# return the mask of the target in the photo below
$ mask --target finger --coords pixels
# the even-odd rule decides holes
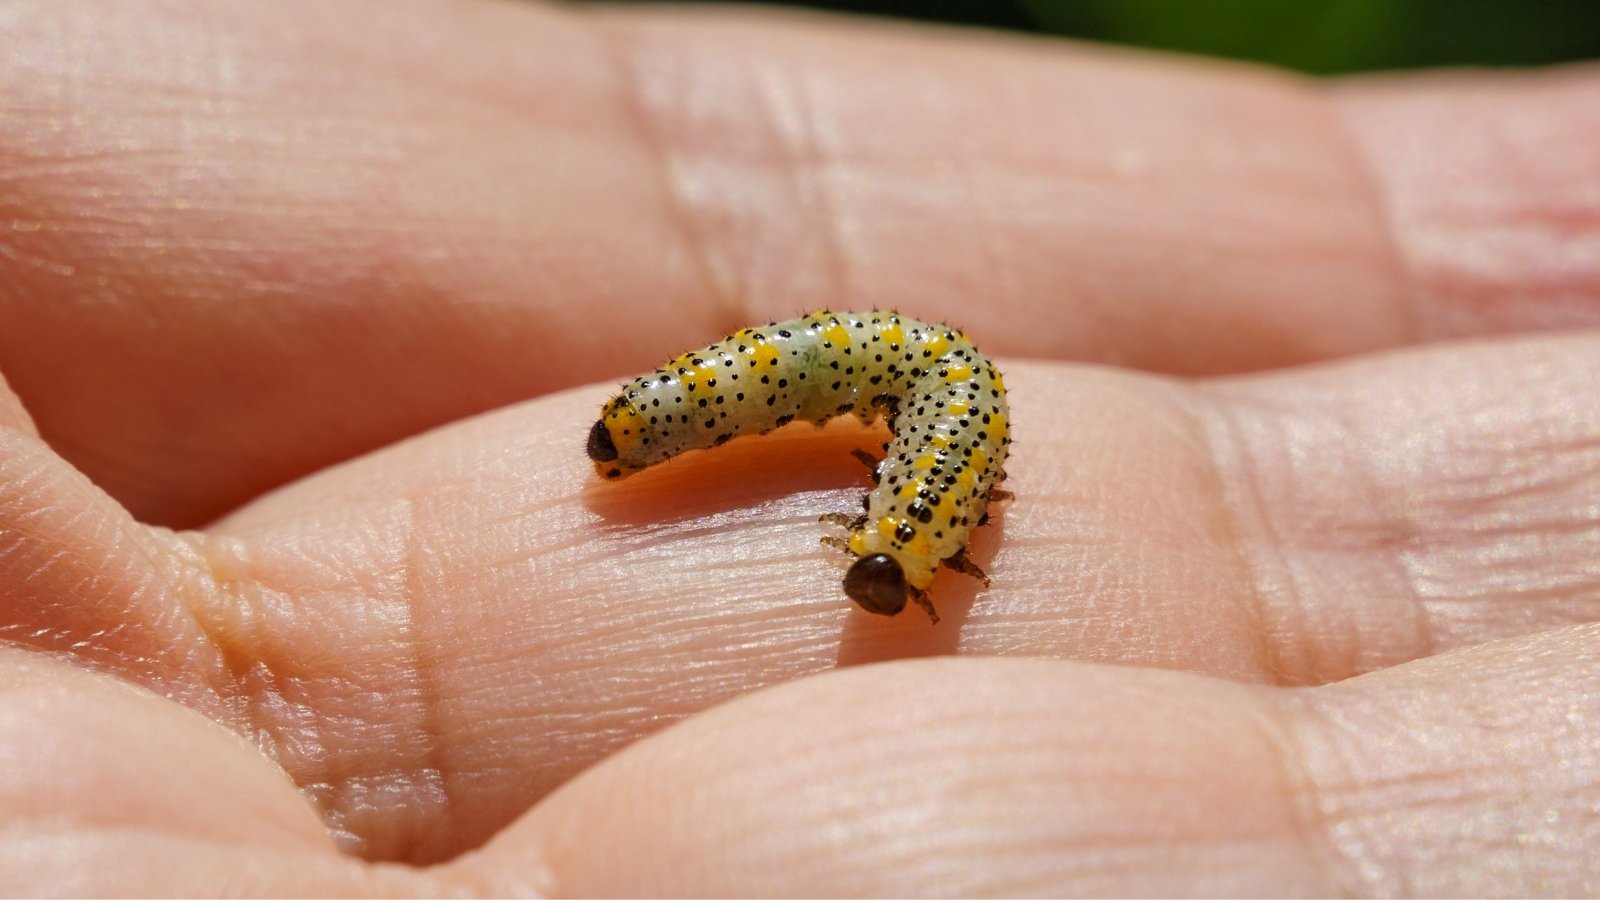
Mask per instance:
[[[904,662],[829,673],[742,698],[637,744],[582,775],[455,869],[498,894],[537,890],[570,895],[718,896],[736,894],[840,896],[1415,895],[1587,894],[1600,878],[1592,848],[1600,799],[1600,704],[1591,688],[1600,671],[1600,628],[1590,625],[1456,652],[1315,691],[1251,688],[1190,675],[1062,662],[974,659]]]
[[[37,896],[138,895],[149,896],[237,895],[385,895],[438,892],[424,878],[397,870],[368,869],[339,853],[319,818],[283,772],[237,736],[200,715],[154,695],[38,653],[0,649],[0,806],[6,823],[0,858],[8,892]]]
[[[443,421],[558,388],[639,369],[733,326],[824,305],[895,306],[965,323],[991,352],[1098,360],[1173,372],[1226,372],[1336,356],[1461,329],[1454,307],[1478,295],[1433,288],[1416,304],[1408,252],[1446,240],[1434,218],[1387,218],[1387,192],[1404,193],[1414,171],[1379,151],[1386,135],[1355,87],[1336,111],[1318,90],[1276,74],[1012,41],[730,14],[590,16],[528,5],[383,7],[302,3],[255,7],[180,4],[161,14],[114,5],[35,4],[13,13],[0,142],[9,230],[0,258],[0,361],[59,450],[147,522],[199,524],[268,487]],[[1511,306],[1484,327],[1519,328],[1594,319],[1594,274],[1567,243],[1533,241],[1503,289],[1538,301]],[[1541,179],[1546,155],[1465,167],[1465,183],[1506,185],[1482,232],[1541,235],[1583,220],[1570,205],[1514,205],[1522,186],[1563,180],[1567,166]],[[1563,160],[1588,160],[1595,78],[1583,72],[1504,82],[1524,118],[1562,129]],[[1407,140],[1441,154],[1474,136],[1432,119]],[[1426,106],[1437,89],[1424,83],[1389,94]],[[1569,291],[1540,293],[1557,272]],[[1497,118],[1476,120],[1495,141]]]

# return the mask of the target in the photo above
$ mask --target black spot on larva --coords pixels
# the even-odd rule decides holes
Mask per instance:
[[[903,570],[898,562],[886,554],[876,554],[859,558],[848,570],[844,579],[844,589],[847,595],[867,612],[882,615],[896,615],[904,609],[909,593],[909,587]]]
[[[788,424],[796,419],[794,414],[779,416],[775,421],[775,425],[778,427]]]
[[[597,462],[606,462],[616,460],[619,455],[608,429],[602,420],[595,422],[588,436],[586,451],[590,459]]]
[[[914,539],[916,531],[914,527],[908,523],[902,522],[896,528],[894,532],[894,537],[898,540],[904,542],[908,542]]]
[[[714,446],[720,446],[731,440],[734,435],[731,433],[724,433],[716,437],[713,443]]]

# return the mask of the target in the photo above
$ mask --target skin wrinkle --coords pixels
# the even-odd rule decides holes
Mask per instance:
[[[844,236],[845,225],[830,182],[835,171],[836,162],[825,146],[818,125],[818,105],[809,95],[804,76],[765,69],[759,79],[762,89],[756,93],[762,101],[764,119],[771,124],[780,152],[777,156],[783,166],[798,208],[806,211],[805,220],[813,225],[807,232],[817,235],[831,283],[826,290],[826,297],[850,297],[852,280],[849,243]]]
[[[1248,444],[1240,437],[1225,403],[1218,403],[1201,390],[1174,391],[1174,405],[1188,415],[1213,472],[1214,496],[1229,522],[1232,548],[1240,570],[1246,574],[1239,602],[1247,607],[1260,635],[1260,658],[1262,669],[1277,685],[1296,683],[1300,680],[1282,658],[1281,630],[1273,626],[1282,616],[1270,616],[1267,611],[1275,597],[1288,590],[1289,596],[1277,602],[1295,608],[1307,607],[1281,551],[1284,544],[1262,497],[1260,485],[1251,473],[1257,470],[1246,461]],[[1264,544],[1278,552],[1264,554],[1257,549]]]
[[[206,644],[215,651],[222,663],[217,674],[227,678],[210,682],[210,687],[232,715],[222,721],[260,748],[269,759],[279,760],[265,712],[275,701],[287,706],[287,699],[249,685],[262,683],[258,667],[267,671],[266,686],[279,683],[261,648],[263,638],[256,630],[258,601],[247,593],[273,592],[287,602],[292,594],[275,590],[259,579],[240,579],[226,573],[242,566],[236,561],[241,548],[235,543],[197,532],[186,532],[183,539],[210,590],[207,597],[189,607]],[[317,782],[316,776],[295,775],[296,783],[308,785]],[[303,735],[300,742],[321,743],[310,735]]]
[[[604,12],[585,6],[576,6],[589,15],[587,23],[597,38],[598,52],[605,56],[616,74],[619,85],[616,101],[621,119],[628,124],[655,178],[665,221],[672,223],[693,266],[715,313],[710,318],[714,329],[732,333],[750,320],[748,296],[720,276],[709,246],[709,238],[693,209],[693,203],[682,185],[683,176],[675,163],[675,156],[652,114],[636,57],[639,51],[627,29],[609,27]]]
[[[1299,633],[1318,640],[1314,655],[1322,661],[1312,669],[1297,664],[1288,670],[1301,672],[1295,683],[1332,680],[1436,652],[1436,641],[1405,554],[1425,531],[1407,516],[1405,509],[1384,510],[1384,501],[1394,493],[1380,479],[1361,425],[1346,421],[1347,412],[1322,402],[1307,413],[1320,426],[1336,425],[1337,437],[1314,431],[1302,433],[1302,412],[1280,406],[1226,380],[1219,380],[1201,388],[1229,423],[1238,461],[1231,481],[1252,487],[1273,548],[1282,563],[1272,585],[1287,597],[1269,605],[1271,630],[1280,635]],[[1317,490],[1317,481],[1333,477],[1359,488],[1357,507],[1365,513],[1352,518]],[[1380,616],[1386,634],[1401,633],[1399,613],[1411,620],[1407,641],[1399,651],[1374,644],[1371,617]],[[1340,590],[1378,593],[1351,605],[1316,600]],[[1307,514],[1307,502],[1314,503],[1316,529],[1295,524]],[[1392,577],[1362,576],[1351,564],[1364,564]],[[1385,586],[1404,589],[1403,599],[1382,594]],[[1332,555],[1345,564],[1331,567],[1317,556]],[[1285,498],[1276,504],[1265,501],[1271,495]],[[1341,654],[1335,639],[1343,640],[1345,653]]]
[[[404,759],[366,761],[360,753],[330,749],[336,743],[321,730],[329,724],[327,711],[314,710],[313,700],[329,681],[315,669],[284,673],[261,634],[242,642],[236,625],[226,626],[208,616],[199,617],[206,642],[227,660],[226,670],[234,675],[227,684],[212,687],[234,715],[227,724],[249,738],[269,758],[280,761],[291,752],[297,762],[290,777],[314,799],[330,830],[348,853],[371,859],[405,859],[450,824],[451,794],[440,755],[439,701],[429,669],[426,632],[416,626],[418,549],[412,502],[404,501],[405,521],[397,526],[404,536],[406,549],[401,555],[405,621],[397,627],[409,649],[402,654],[413,660],[407,668],[416,689],[389,692],[408,696],[423,715],[412,731]],[[199,536],[194,542],[198,557],[206,563],[216,599],[198,609],[227,610],[234,623],[259,621],[250,611],[263,604],[262,593],[272,593],[285,605],[317,606],[318,596],[274,588],[261,579],[243,574],[244,562],[217,563],[217,555],[231,539]],[[415,801],[429,801],[423,812],[412,801],[404,804],[412,823],[404,829],[404,843],[391,846],[371,846],[372,841],[395,835],[393,827],[374,835],[369,829],[348,827],[349,820],[387,812],[379,807],[365,808],[368,781],[398,778]],[[385,730],[399,723],[378,720],[354,723],[357,728]],[[383,603],[380,591],[364,588],[360,603]],[[417,765],[408,761],[419,741],[426,746]],[[239,568],[240,576],[222,580],[219,572]],[[290,715],[294,710],[308,710],[307,715]]]
[[[1407,610],[1412,627],[1406,629],[1410,642],[1403,651],[1401,660],[1387,659],[1386,664],[1432,655],[1436,652],[1437,638],[1412,567],[1405,555],[1425,532],[1410,515],[1405,503],[1394,509],[1393,495],[1382,487],[1380,462],[1375,455],[1379,447],[1364,440],[1364,431],[1347,410],[1333,410],[1325,419],[1337,426],[1342,440],[1339,450],[1349,449],[1355,452],[1340,454],[1341,471],[1364,488],[1367,497],[1375,498],[1368,511],[1377,522],[1363,521],[1361,531],[1350,528],[1347,521],[1342,533],[1356,532],[1357,551],[1380,551],[1383,570],[1399,575],[1398,580],[1406,594],[1388,607]],[[1350,646],[1358,649],[1364,642],[1358,630]],[[1358,665],[1351,674],[1358,674],[1369,665]],[[1387,626],[1389,631],[1399,631],[1392,619]],[[1348,474],[1350,468],[1357,470],[1353,477]]]
[[[1294,709],[1298,745],[1311,766],[1315,790],[1327,812],[1331,837],[1358,869],[1365,884],[1360,894],[1524,894],[1538,881],[1539,849],[1550,844],[1552,821],[1533,822],[1542,803],[1582,816],[1581,791],[1592,791],[1594,762],[1581,730],[1537,727],[1561,719],[1577,725],[1594,704],[1572,699],[1566,688],[1582,684],[1593,654],[1541,661],[1536,654],[1549,651],[1547,635],[1527,635],[1422,659],[1329,686],[1286,694],[1281,700]],[[1484,877],[1496,877],[1496,863],[1481,856],[1506,847],[1528,865],[1522,880],[1487,889]],[[1593,640],[1594,624],[1564,630],[1566,640],[1578,646]],[[1524,767],[1524,795],[1508,795],[1503,781]],[[1395,835],[1416,832],[1411,851],[1395,849]],[[1534,893],[1587,894],[1567,887],[1546,887]],[[1457,880],[1440,882],[1440,873],[1464,867],[1477,871],[1457,872]],[[1513,698],[1554,697],[1556,705]]]
[[[1404,250],[1392,198],[1386,190],[1375,163],[1355,133],[1348,106],[1337,102],[1328,91],[1318,94],[1318,104],[1329,124],[1328,133],[1336,136],[1349,161],[1350,168],[1359,174],[1357,189],[1368,199],[1386,254],[1385,261],[1395,318],[1404,324],[1396,336],[1396,343],[1420,343],[1426,334],[1420,302],[1421,293],[1413,261]]]
[[[1277,765],[1277,779],[1284,789],[1285,801],[1298,842],[1306,856],[1321,863],[1327,881],[1338,886],[1338,891],[1328,891],[1348,896],[1364,894],[1357,884],[1359,871],[1350,857],[1331,838],[1329,812],[1322,800],[1322,794],[1295,734],[1298,727],[1304,727],[1300,720],[1309,714],[1305,706],[1284,702],[1285,698],[1303,692],[1321,690],[1325,688],[1291,688],[1287,695],[1267,690],[1259,695],[1263,702],[1257,705],[1246,704],[1243,711],[1246,719],[1255,725],[1254,735],[1269,750]]]
[[[403,778],[414,787],[429,781],[437,785],[437,792],[412,790],[418,801],[428,801],[427,811],[408,810],[412,816],[427,821],[422,827],[410,826],[407,843],[384,854],[389,859],[414,859],[418,849],[448,839],[445,830],[453,822],[454,797],[442,747],[442,695],[439,689],[438,663],[427,648],[432,644],[448,651],[452,644],[435,645],[428,636],[428,630],[419,626],[418,601],[423,594],[419,586],[418,574],[424,568],[422,561],[430,558],[416,522],[416,501],[409,496],[404,499],[404,529],[405,539],[403,584],[405,619],[400,628],[406,642],[406,655],[411,660],[410,675],[415,682],[416,698],[422,710],[416,738],[425,744],[421,759],[422,769],[401,773]],[[430,573],[429,584],[439,580]]]
[[[227,618],[237,624],[251,606],[220,577],[215,565],[216,556],[212,540],[200,532],[170,530],[156,526],[145,526],[157,534],[189,576],[180,580],[188,589],[178,591],[179,605],[197,629],[203,652],[214,654],[218,661],[209,676],[201,679],[218,708],[210,713],[214,719],[253,741],[259,741],[261,734],[257,711],[259,695],[248,688],[248,656],[241,654],[239,641],[224,639],[226,627],[221,618],[226,611]],[[259,643],[259,636],[250,638],[251,643]]]
[[[679,146],[663,136],[673,132],[672,125],[692,122],[693,114],[643,103],[638,106],[651,123],[650,131],[672,176],[673,196],[683,217],[695,224],[690,231],[701,242],[698,251],[721,291],[713,296],[732,298],[733,326],[722,330],[729,333],[757,318],[749,309],[764,297],[781,298],[790,306],[836,305],[849,294],[851,263],[841,212],[827,181],[837,165],[836,153],[829,153],[817,124],[818,104],[808,97],[804,71],[736,59],[740,72],[754,88],[746,102],[755,109],[746,119],[764,124],[762,129],[751,128],[747,138],[760,134],[760,151],[748,153],[756,162],[762,180],[784,185],[783,199],[789,208],[777,221],[795,228],[795,234],[784,239],[783,246],[802,259],[814,261],[813,249],[819,249],[828,284],[818,288],[796,283],[796,275],[765,275],[766,260],[762,247],[773,242],[776,223],[761,220],[719,242],[713,239],[717,200],[704,209],[690,198],[707,190],[687,190],[682,166],[670,163],[687,155],[708,164],[718,162],[716,155]],[[708,174],[699,179],[726,193],[733,186]],[[632,34],[637,30],[620,24],[615,31]],[[630,37],[637,53],[639,37]],[[743,264],[732,262],[742,254]]]

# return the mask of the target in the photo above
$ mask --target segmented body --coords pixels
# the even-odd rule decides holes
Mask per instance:
[[[972,529],[986,518],[987,504],[1005,493],[997,490],[1010,441],[1007,402],[1001,375],[959,330],[886,312],[853,313],[821,311],[792,321],[744,329],[711,346],[673,358],[656,371],[631,380],[605,407],[590,433],[587,450],[602,478],[617,479],[690,450],[715,446],[740,435],[762,433],[796,420],[820,423],[850,413],[867,423],[886,415],[893,435],[875,469],[876,486],[865,499],[865,517],[826,516],[851,528],[848,541],[824,539],[859,557],[844,580],[847,593],[869,611],[894,615],[910,598],[934,614],[925,593],[941,561],[983,578],[963,554]]]

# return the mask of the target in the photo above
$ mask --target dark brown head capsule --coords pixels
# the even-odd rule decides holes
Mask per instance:
[[[904,609],[909,595],[909,588],[903,571],[897,560],[886,554],[876,554],[862,557],[852,564],[844,577],[843,586],[846,594],[867,612],[883,615],[896,615]]]
[[[586,448],[588,456],[595,462],[609,462],[617,459],[619,454],[604,421],[596,421],[589,434]]]

